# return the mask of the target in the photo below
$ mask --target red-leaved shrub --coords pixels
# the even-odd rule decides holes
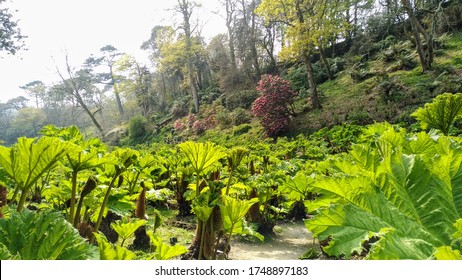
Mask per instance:
[[[278,76],[268,75],[264,75],[258,83],[257,90],[261,95],[254,102],[252,106],[252,111],[261,121],[261,123],[265,130],[268,136],[272,137],[280,135],[282,133],[286,132],[290,125],[291,107],[293,105],[294,99],[297,93],[292,89],[289,81],[285,80]]]
[[[176,131],[182,131],[186,129],[186,125],[183,121],[182,119],[177,119],[174,124],[173,126]]]

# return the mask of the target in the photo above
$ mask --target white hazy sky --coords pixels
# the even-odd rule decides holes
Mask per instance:
[[[88,57],[92,54],[96,54],[101,47],[109,44],[124,52],[131,54],[141,60],[147,54],[139,49],[140,45],[149,38],[151,29],[156,25],[171,25],[175,14],[170,9],[178,2],[174,0],[39,0],[16,0],[5,3],[13,10],[18,10],[14,14],[14,19],[18,20],[23,35],[27,36],[25,43],[28,50],[22,51],[13,56],[0,53],[0,102],[5,102],[14,97],[26,94],[19,87],[35,80],[41,80],[47,85],[60,80],[55,70],[57,66],[62,68],[65,62],[64,53],[68,53],[71,65],[78,66]],[[196,10],[194,16],[198,18],[203,28],[202,34],[207,40],[219,33],[225,32],[225,25],[223,19],[211,11],[218,11],[219,4],[218,0],[195,0],[203,6]]]

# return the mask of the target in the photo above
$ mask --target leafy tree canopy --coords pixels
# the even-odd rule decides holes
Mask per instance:
[[[2,5],[4,5],[5,0],[0,0],[0,52],[5,52],[8,54],[14,54],[20,49],[24,48],[24,43],[23,41],[25,37],[21,33],[21,31],[17,23],[18,22],[13,19],[13,15],[8,8],[3,8]]]

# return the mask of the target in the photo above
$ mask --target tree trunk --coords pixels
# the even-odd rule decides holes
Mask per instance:
[[[310,90],[311,96],[311,102],[314,109],[318,109],[322,108],[319,98],[318,94],[317,87],[314,76],[313,71],[311,60],[311,55],[306,55],[304,59],[305,66],[307,73]]]
[[[245,0],[240,1],[241,6],[241,10],[243,18],[242,19],[245,26],[245,32],[249,33],[247,37],[244,38],[245,42],[246,50],[250,51],[249,63],[253,68],[254,73],[255,71],[254,80],[256,81],[260,80],[261,75],[261,71],[258,59],[258,52],[256,46],[256,16],[254,12],[256,5],[255,0],[252,0],[250,7],[251,11],[249,13],[250,19],[248,15],[248,9],[247,11],[248,6]]]
[[[190,2],[185,0],[178,0],[180,10],[183,16],[183,27],[185,34],[186,47],[187,59],[187,65],[189,82],[191,93],[195,108],[195,112],[198,113],[199,111],[199,98],[197,90],[195,83],[194,70],[193,72],[192,49],[191,35],[190,16],[191,16],[193,7],[192,7]]]
[[[275,33],[276,33],[275,27],[272,25],[267,25],[266,27],[265,25],[266,34],[264,37],[263,43],[263,47],[264,47],[267,53],[270,60],[269,72],[276,73],[277,73],[277,63],[274,54]]]
[[[409,0],[401,0],[402,5],[406,12],[409,17],[412,33],[416,45],[416,49],[419,56],[420,63],[422,67],[422,72],[426,72],[428,70],[432,68],[433,54],[433,44],[431,36],[428,33],[423,27],[415,15]],[[426,43],[426,50],[420,36],[422,34]]]
[[[256,16],[254,11],[256,8],[256,4],[255,0],[252,0],[251,9],[252,9],[251,20],[251,35],[250,46],[252,55],[253,65],[255,69],[256,81],[259,81],[261,77],[261,71],[258,59],[258,54],[256,46],[256,40],[257,42],[256,35]]]
[[[320,44],[319,49],[319,50],[321,61],[326,71],[329,80],[333,80],[334,78],[334,77],[331,70],[330,66],[325,55],[325,52],[323,46],[322,48],[322,44]]]
[[[229,40],[229,47],[230,51],[231,65],[234,72],[235,72],[237,68],[235,51],[234,40],[234,35],[231,29],[228,30]]]
[[[234,13],[234,8],[233,3],[229,0],[225,0],[226,16],[226,25],[228,32],[229,43],[229,47],[231,62],[233,73],[235,72],[237,68],[235,51],[234,40],[235,40],[234,35],[233,25]]]
[[[104,136],[104,130],[96,119],[94,115],[86,105],[81,96],[79,92],[79,88],[77,86],[74,75],[73,75],[69,62],[67,54],[65,58],[66,60],[66,67],[68,74],[70,78],[66,80],[59,69],[56,67],[58,74],[69,91],[69,95],[70,94],[75,97],[76,101],[80,105],[90,118],[102,137]]]
[[[125,119],[124,118],[124,111],[120,96],[120,95],[115,78],[114,79],[113,66],[111,63],[109,66],[111,79],[111,83],[114,91],[115,96],[118,109],[121,120]]]
[[[81,97],[79,92],[76,89],[75,91],[75,95],[79,104],[91,119],[93,123],[96,127],[101,135],[102,136],[104,136],[104,130],[96,119],[94,115],[89,109],[83,101]]]

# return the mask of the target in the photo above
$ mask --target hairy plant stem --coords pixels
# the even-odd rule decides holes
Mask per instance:
[[[109,185],[105,195],[99,212],[98,217],[94,230],[95,233],[98,232],[99,228],[101,224],[105,208],[110,195],[111,190],[115,183],[115,182],[117,179],[122,173],[121,169],[120,171],[119,169],[113,177]],[[95,237],[93,234],[90,240],[90,243],[93,243],[95,239]]]
[[[77,170],[73,170],[72,173],[72,177],[71,182],[72,186],[70,202],[70,208],[68,217],[68,221],[71,223],[73,222],[74,218],[75,206],[75,202],[76,202],[75,198],[77,191],[77,176],[78,172]]]
[[[226,244],[224,250],[223,248],[223,252],[225,253],[226,256],[226,252],[229,246],[233,230],[234,230],[234,225],[236,224],[232,224],[232,226],[231,226],[228,239],[226,240]]]
[[[13,204],[16,200],[16,198],[19,192],[19,188],[15,188],[15,190],[12,197],[11,201]]]
[[[198,259],[201,260],[202,260],[204,247],[205,231],[205,223],[204,223],[201,221],[200,220],[201,226],[201,237],[199,251]]]
[[[18,203],[17,210],[17,212],[19,212],[23,210],[27,195],[28,191],[28,189],[23,189],[21,194],[20,199]]]
[[[200,260],[202,259],[203,251],[204,240],[205,232],[205,225],[199,218],[198,220],[197,229],[197,234],[200,234],[199,246],[198,259]],[[196,198],[199,197],[199,196],[201,192],[200,183],[200,179],[199,174],[197,174],[196,181]]]
[[[231,170],[228,180],[226,188],[226,195],[230,194],[229,193],[230,188],[233,177],[234,171],[234,169],[231,169]]]

